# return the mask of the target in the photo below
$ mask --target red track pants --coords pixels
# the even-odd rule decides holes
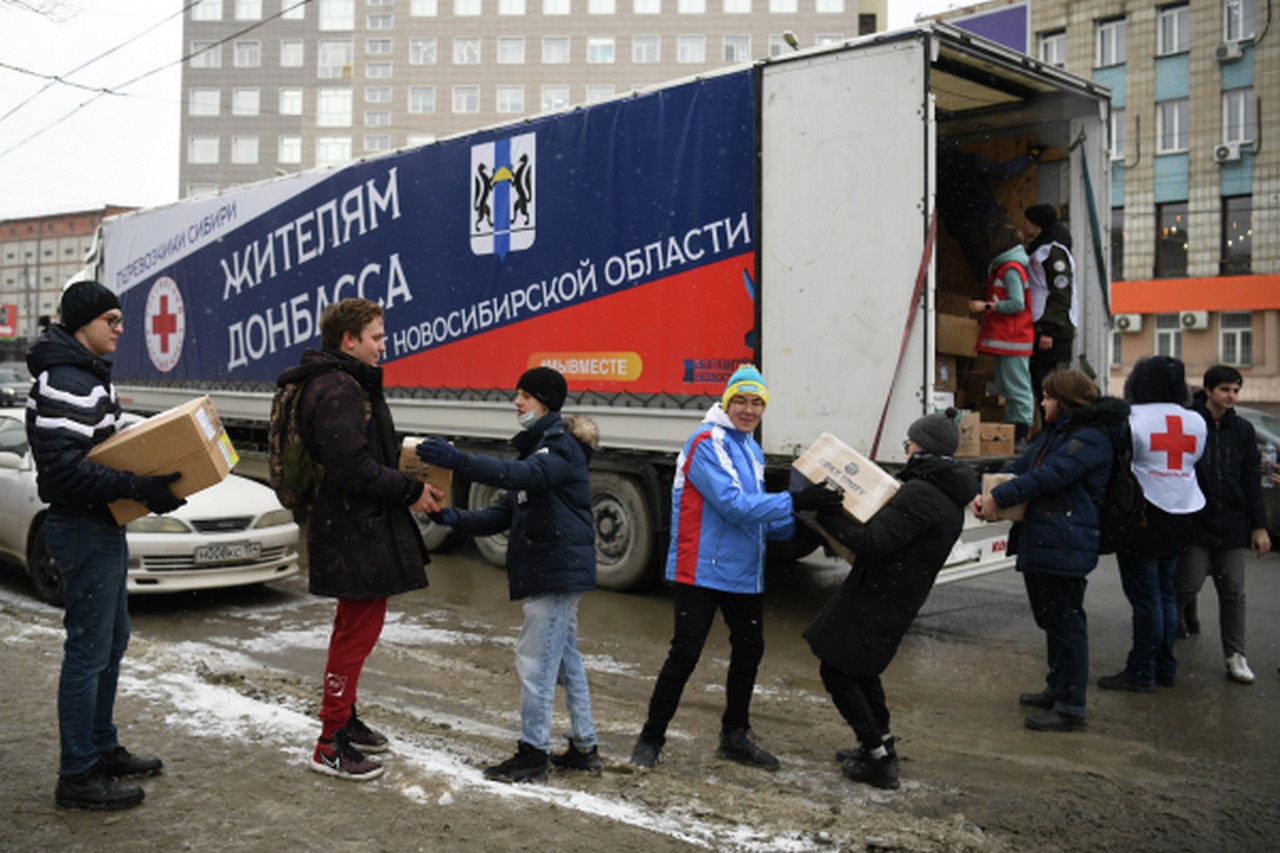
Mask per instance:
[[[321,710],[322,738],[330,739],[349,721],[356,700],[357,686],[364,663],[377,641],[384,624],[387,607],[387,598],[370,600],[338,599],[325,672]]]

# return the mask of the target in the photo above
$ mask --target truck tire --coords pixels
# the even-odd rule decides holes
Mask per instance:
[[[654,539],[653,519],[641,485],[633,478],[608,471],[591,474],[593,511],[596,533],[597,565],[597,585],[602,588],[622,591],[641,587],[649,578]]]
[[[433,553],[447,551],[456,545],[463,538],[454,532],[452,528],[433,523],[426,514],[416,513],[411,513],[428,551]]]
[[[507,532],[497,534],[474,537],[475,546],[482,557],[497,567],[505,568],[508,539]],[[467,508],[473,510],[484,509],[499,501],[506,493],[506,489],[479,483],[472,483],[469,490]]]

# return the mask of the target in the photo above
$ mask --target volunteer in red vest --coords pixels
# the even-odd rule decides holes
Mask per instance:
[[[1029,260],[1020,231],[1006,223],[995,228],[990,234],[989,247],[991,256],[985,300],[970,300],[970,312],[981,315],[981,329],[976,351],[995,356],[995,381],[999,394],[1005,398],[1003,422],[1015,425],[1015,447],[1020,452],[1025,446],[1029,428],[1034,418],[1034,400],[1030,372],[1030,362],[1035,336],[1027,285]]]

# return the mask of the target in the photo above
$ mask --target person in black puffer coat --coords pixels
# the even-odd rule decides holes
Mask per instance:
[[[908,430],[909,461],[898,475],[904,485],[865,525],[836,510],[821,510],[816,517],[822,528],[856,554],[855,564],[835,597],[825,607],[803,635],[820,662],[820,674],[836,708],[856,734],[861,748],[837,752],[845,777],[889,790],[898,787],[898,762],[889,726],[890,717],[880,676],[892,660],[901,641],[927,597],[937,575],[960,534],[964,521],[964,509],[978,488],[972,468],[953,458],[960,436],[954,418],[935,413],[916,420]]]
[[[990,496],[975,502],[975,509],[984,519],[995,520],[997,508],[1027,503],[1026,515],[1010,534],[1011,550],[1017,549],[1017,570],[1022,573],[1036,624],[1047,634],[1048,668],[1045,690],[1021,694],[1020,704],[1048,710],[1048,714],[1027,716],[1026,727],[1039,731],[1073,731],[1085,728],[1088,673],[1088,632],[1083,604],[1088,575],[1097,565],[1100,540],[1099,515],[1106,492],[1113,456],[1113,440],[1122,438],[1130,408],[1124,401],[1108,397],[1100,398],[1092,381],[1077,369],[1052,372],[1045,379],[1042,407],[1046,427],[1020,456],[1004,469],[1018,476],[994,489]]]

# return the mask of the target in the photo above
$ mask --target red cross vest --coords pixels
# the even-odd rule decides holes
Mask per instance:
[[[1008,314],[992,310],[982,316],[980,337],[976,348],[978,352],[1001,356],[1032,356],[1035,337],[1029,294],[1026,288],[1028,274],[1024,265],[1016,261],[1009,261],[996,268],[989,278],[987,285],[987,301],[994,303],[1009,299],[1003,277],[1011,270],[1016,271],[1024,285],[1024,309],[1016,313]]]

